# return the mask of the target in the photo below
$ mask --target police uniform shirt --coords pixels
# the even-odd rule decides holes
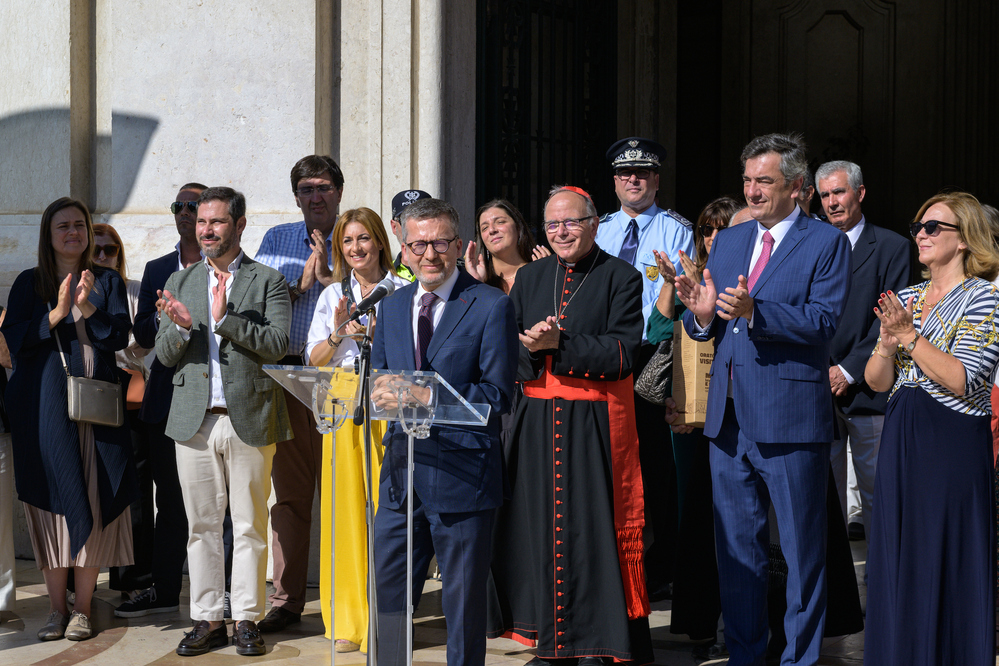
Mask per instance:
[[[677,214],[664,210],[654,204],[635,218],[639,229],[639,243],[633,264],[643,276],[642,311],[647,328],[643,333],[643,343],[647,341],[646,337],[648,320],[659,294],[663,282],[652,250],[663,251],[680,273],[679,250],[693,257],[694,253],[693,231],[689,222]],[[619,256],[632,218],[623,209],[604,216],[599,224],[596,241],[600,248],[612,255]]]

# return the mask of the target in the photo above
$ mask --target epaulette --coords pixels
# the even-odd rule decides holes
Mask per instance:
[[[684,226],[690,229],[693,229],[693,224],[688,220],[678,213],[671,209],[666,210],[667,215],[668,215],[676,220]]]
[[[605,214],[599,217],[598,224],[602,224],[611,214],[612,213],[605,213]]]

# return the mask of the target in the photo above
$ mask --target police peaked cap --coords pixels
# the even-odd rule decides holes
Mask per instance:
[[[606,157],[611,163],[612,169],[629,168],[644,168],[659,169],[666,156],[666,149],[656,141],[639,137],[630,137],[618,141],[611,146],[606,153]]]

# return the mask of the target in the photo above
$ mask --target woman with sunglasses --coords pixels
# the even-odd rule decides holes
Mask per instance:
[[[16,484],[19,498],[23,501],[36,562],[43,574],[51,610],[38,635],[40,640],[68,639],[81,640],[91,637],[91,602],[100,568],[132,564],[132,532],[127,508],[139,496],[128,429],[74,422],[68,416],[65,361],[71,374],[113,382],[118,381],[114,353],[126,346],[131,325],[124,282],[117,272],[97,266],[93,259],[94,236],[91,216],[84,203],[63,197],[50,204],[42,216],[38,247],[38,266],[21,273],[13,283],[2,328],[15,366],[5,396],[11,424]],[[71,616],[67,605],[67,581],[69,569],[74,570],[76,597]]]
[[[332,233],[331,248],[333,283],[322,292],[314,312],[305,350],[309,365],[352,369],[359,354],[358,343],[368,324],[367,314],[356,321],[348,321],[359,302],[388,276],[398,289],[409,282],[395,274],[389,249],[388,237],[380,217],[370,208],[358,208],[341,213]],[[335,607],[334,630],[330,632],[328,559],[323,559],[320,584],[323,614],[328,636],[335,636],[335,651],[340,652],[367,650],[368,610],[366,591],[367,579],[367,546],[365,512],[367,493],[364,470],[363,428],[347,422],[336,433],[336,472]],[[383,452],[380,443],[387,426],[386,421],[373,421],[371,428],[371,471],[374,487],[373,502],[377,503],[378,482]],[[321,552],[329,553],[330,545],[330,518],[327,507],[332,484],[328,473],[322,479],[323,504]],[[324,469],[329,469],[334,438],[324,435]],[[375,320],[380,306],[376,305]]]
[[[142,462],[146,460],[146,439],[138,414],[146,379],[150,373],[144,361],[150,350],[140,347],[130,333],[128,347],[115,353],[115,358],[121,381],[126,390],[127,423],[131,432],[132,444],[138,465],[140,489],[140,499],[131,507],[134,553],[134,564],[122,567],[111,567],[109,571],[109,588],[120,592],[132,599],[138,591],[150,588],[153,557],[153,528],[154,519],[153,486],[151,471]],[[116,271],[126,283],[130,320],[134,321],[139,295],[140,281],[127,279],[127,266],[124,246],[118,233],[110,224],[94,223],[94,264]]]
[[[990,281],[999,273],[999,255],[982,207],[972,195],[957,192],[936,195],[922,205],[910,228],[927,281],[895,293],[882,294],[874,310],[880,322],[880,336],[865,371],[866,382],[877,391],[891,391],[885,415],[874,493],[874,510],[869,538],[865,663],[874,666],[950,664],[975,665],[994,664],[995,533],[989,395],[999,354],[999,331],[996,326],[999,295]]]

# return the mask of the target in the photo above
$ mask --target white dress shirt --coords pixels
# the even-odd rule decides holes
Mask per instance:
[[[855,249],[855,247],[864,228],[866,223],[865,217],[863,215],[856,225],[846,232],[845,232],[851,244],[851,250]],[[856,384],[857,380],[846,370],[844,366],[839,365],[837,366],[849,384]]]
[[[210,397],[208,408],[218,407],[227,408],[221,373],[219,351],[222,338],[215,332],[226,319],[227,313],[217,323],[213,321],[212,312],[214,299],[213,290],[218,284],[220,278],[206,257],[202,263],[208,273],[208,306],[209,320],[213,322],[213,335],[209,336],[209,379]],[[233,284],[244,254],[242,250],[228,266],[229,277],[226,283],[226,299],[229,300]],[[178,330],[185,341],[189,340],[191,331],[178,325]]]
[[[457,280],[458,274],[458,269],[456,266],[451,275],[438,287],[432,291],[439,297],[431,307],[434,331],[440,322],[445,305]],[[414,345],[418,345],[418,321],[420,309],[420,301],[423,295],[430,292],[419,282],[419,285],[412,303],[412,325]]]

